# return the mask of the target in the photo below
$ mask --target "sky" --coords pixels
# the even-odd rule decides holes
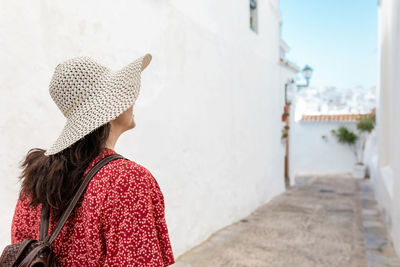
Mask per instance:
[[[377,22],[378,0],[278,0],[282,17],[282,25],[281,34],[282,38],[288,45],[290,49],[286,56],[288,60],[294,63],[302,69],[308,63],[314,70],[313,76],[310,81],[310,85],[320,87],[333,86],[346,89],[361,86],[365,88],[376,86],[377,76]],[[299,80],[300,83],[305,80]]]

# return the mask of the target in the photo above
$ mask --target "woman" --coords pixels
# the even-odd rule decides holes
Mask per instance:
[[[122,133],[135,127],[133,115],[133,106],[139,94],[141,73],[151,61],[151,55],[147,54],[117,71],[113,71],[88,57],[80,57],[67,60],[56,67],[50,85],[50,95],[67,120],[65,127],[55,143],[46,151],[38,148],[30,150],[21,165],[23,169],[21,176],[22,182],[21,192],[16,207],[12,223],[12,243],[19,243],[26,238],[39,239],[41,207],[44,202],[50,205],[50,234],[87,171],[104,157],[111,154],[117,154],[113,148]],[[125,159],[115,159],[97,172],[60,233],[51,246],[61,266],[167,266],[175,263],[164,215],[164,198],[158,183],[147,169],[133,161]]]

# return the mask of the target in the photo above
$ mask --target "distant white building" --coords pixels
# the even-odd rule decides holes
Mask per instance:
[[[291,176],[325,175],[340,174],[347,175],[351,175],[355,164],[357,160],[351,149],[348,145],[338,143],[337,138],[333,135],[331,131],[343,126],[356,133],[356,125],[360,117],[360,114],[339,114],[333,115],[324,114],[320,115],[303,115],[300,120],[294,123],[290,133],[294,136],[294,141],[292,145],[292,165]],[[363,162],[368,165],[370,162]]]
[[[300,90],[297,94],[297,100],[296,117],[298,121],[303,115],[337,114],[360,114],[367,113],[376,107],[376,87],[366,88],[360,87],[340,89],[335,87],[330,87],[320,88],[311,86],[304,90]]]

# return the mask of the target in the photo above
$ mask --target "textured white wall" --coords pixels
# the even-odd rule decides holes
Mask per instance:
[[[294,95],[293,99],[289,108],[290,115],[289,120],[290,118],[289,125],[290,123],[289,134],[289,176],[290,184],[293,185],[295,184],[296,170],[296,160],[297,162],[296,153],[296,142],[298,141],[297,136],[295,130],[298,124],[295,120],[296,102],[296,95]]]
[[[289,115],[290,113],[289,120],[289,158],[289,171],[290,185],[295,185],[294,164],[294,149],[295,149],[294,145],[296,137],[292,130],[294,123],[294,108],[295,102],[292,98],[292,103],[289,108]],[[296,71],[282,64],[281,65],[281,76],[282,90],[285,91],[285,84],[290,80],[296,80]],[[284,92],[283,95],[283,99],[282,103],[281,114],[283,114],[284,110],[285,101],[284,100]],[[288,88],[288,94],[289,95],[291,90],[294,91],[296,87],[295,85],[291,85],[293,86]],[[281,130],[286,124],[286,122],[282,122]],[[285,150],[286,143],[282,144]],[[290,101],[290,97],[288,97],[288,101]],[[295,97],[293,92],[292,94],[294,98]]]
[[[337,139],[331,132],[332,129],[337,129],[343,125],[354,131],[355,129],[355,122],[305,122],[302,121],[294,123],[292,128],[294,137],[293,148],[292,166],[294,175],[298,176],[303,175],[317,175],[345,173],[351,173],[354,164],[356,160],[354,155],[350,148],[346,145],[338,143]],[[325,140],[322,136],[326,136]]]
[[[279,77],[279,26],[280,14],[277,8],[278,1],[259,0],[259,34],[254,34],[249,28],[249,1],[185,1],[181,0],[161,1],[152,0],[118,1],[1,1],[0,18],[1,97],[0,104],[1,150],[0,154],[2,179],[0,190],[1,211],[0,226],[0,248],[10,242],[10,224],[18,190],[17,178],[19,171],[17,164],[32,147],[48,148],[62,130],[65,120],[48,94],[48,87],[55,65],[68,58],[83,55],[91,56],[116,70],[149,51],[154,59],[142,75],[142,90],[135,107],[136,128],[122,135],[116,146],[116,151],[145,166],[154,174],[164,194],[166,206],[166,217],[174,253],[176,257],[205,239],[215,231],[243,217],[284,190],[283,166],[284,152],[280,138],[283,91]]]
[[[374,186],[378,201],[385,215],[386,222],[388,226],[398,254],[400,255],[400,167],[400,143],[399,139],[400,133],[400,123],[398,117],[400,113],[400,108],[398,101],[400,98],[400,53],[399,49],[400,45],[400,1],[394,0],[385,0],[380,2],[378,14],[379,19],[378,28],[378,57],[379,61],[378,82],[377,88],[379,97],[377,112],[377,123],[378,127],[376,144],[378,148],[379,157],[370,159],[374,163],[372,175]]]

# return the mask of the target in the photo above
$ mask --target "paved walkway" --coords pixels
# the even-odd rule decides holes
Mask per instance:
[[[368,180],[358,180],[347,177],[315,177],[311,178],[298,178],[296,182],[297,186],[276,197],[271,201],[259,208],[249,216],[217,232],[204,242],[178,258],[174,267],[222,266],[243,267],[271,266],[276,267],[302,267],[325,266],[356,267],[373,266],[388,267],[400,266],[400,262],[396,255],[386,231],[380,212],[375,200]]]

